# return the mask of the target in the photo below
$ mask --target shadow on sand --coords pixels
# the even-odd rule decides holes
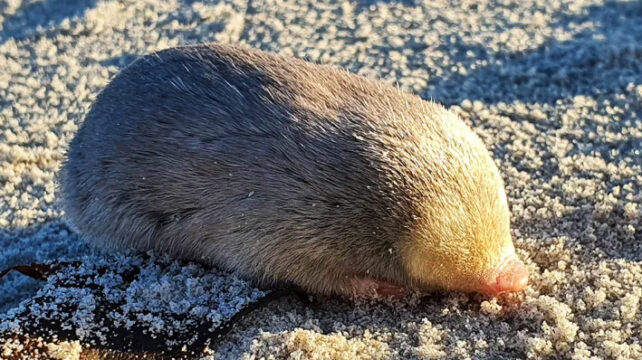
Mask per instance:
[[[465,75],[457,74],[434,80],[430,89],[423,94],[423,98],[434,98],[448,105],[458,104],[465,99],[478,100],[486,103],[509,102],[517,100],[527,103],[555,103],[556,100],[581,95],[598,96],[623,90],[630,83],[642,83],[642,42],[639,37],[642,32],[642,2],[636,1],[627,2],[609,1],[603,5],[590,7],[581,15],[560,15],[556,23],[557,28],[568,29],[575,24],[595,22],[597,29],[593,31],[584,31],[567,41],[551,40],[535,50],[518,53],[500,52],[489,55],[486,47],[466,44],[458,37],[452,42],[444,38],[442,51],[451,52],[454,47],[463,54],[470,51],[476,55],[470,62],[484,58],[495,58],[491,65],[472,71]]]

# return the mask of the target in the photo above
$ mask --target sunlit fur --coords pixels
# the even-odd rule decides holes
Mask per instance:
[[[442,148],[441,153],[433,152],[424,159],[429,162],[442,164],[436,167],[441,169],[428,174],[413,173],[420,176],[414,183],[422,183],[424,200],[420,204],[416,221],[406,241],[403,252],[407,269],[418,286],[423,286],[472,291],[479,291],[485,280],[506,256],[515,255],[510,235],[509,212],[502,179],[489,154],[485,151],[482,142],[459,121],[443,116],[445,132],[437,143],[425,142],[426,152],[428,148]],[[439,146],[444,141],[448,146]]]
[[[265,284],[288,282],[315,293],[352,293],[356,279],[372,279],[405,286],[472,289],[482,274],[497,263],[506,249],[513,251],[508,229],[508,212],[498,171],[479,138],[458,118],[441,106],[394,88],[341,70],[241,47],[217,45],[200,45],[171,49],[143,57],[121,72],[99,95],[69,148],[68,157],[61,172],[61,192],[68,219],[80,233],[105,247],[163,251],[177,257],[211,263]]]

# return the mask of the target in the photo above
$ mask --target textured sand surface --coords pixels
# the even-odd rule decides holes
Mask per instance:
[[[180,0],[98,1],[86,0],[0,0],[0,267],[51,259],[77,259],[93,251],[66,227],[56,201],[55,177],[67,145],[96,94],[118,70],[141,54],[179,44],[212,41],[240,43],[342,67],[367,76],[379,78],[451,107],[475,129],[491,150],[505,178],[513,222],[513,238],[532,275],[530,285],[522,294],[488,298],[453,293],[392,304],[352,304],[330,299],[307,304],[294,297],[282,299],[242,321],[218,348],[219,358],[366,359],[408,358],[507,359],[517,358],[642,359],[642,177],[642,1],[536,1],[532,0],[398,1],[231,0],[215,2]],[[0,281],[0,312],[8,314],[24,300],[23,307],[43,284],[12,273]],[[57,358],[82,358],[77,341],[49,344]],[[15,343],[0,348],[0,358],[11,352]],[[190,277],[211,276],[197,272]]]

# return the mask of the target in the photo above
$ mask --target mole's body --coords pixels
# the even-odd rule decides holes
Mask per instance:
[[[464,123],[441,106],[347,72],[245,48],[216,45],[200,45],[166,50],[140,59],[117,75],[98,97],[69,148],[61,179],[63,203],[69,220],[80,233],[104,246],[163,251],[177,257],[211,263],[264,283],[284,282],[296,284],[311,292],[366,295],[394,293],[403,288],[442,288],[491,293],[520,290],[528,279],[523,265],[516,257],[510,235],[508,209],[500,175],[484,145]]]

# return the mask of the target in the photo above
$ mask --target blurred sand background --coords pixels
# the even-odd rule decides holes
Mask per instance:
[[[642,1],[427,0],[356,0],[334,1],[294,0],[237,0],[217,1],[170,0],[104,1],[82,0],[0,0],[0,268],[20,263],[66,258],[74,259],[92,252],[65,224],[56,202],[55,177],[68,144],[96,94],[119,70],[141,54],[179,44],[214,41],[243,44],[337,66],[388,82],[450,107],[469,123],[489,146],[505,178],[512,213],[514,242],[532,274],[530,286],[521,294],[492,298],[452,294],[396,304],[351,304],[332,299],[308,305],[295,298],[283,299],[243,320],[219,347],[219,358],[366,359],[450,358],[463,359],[563,358],[574,359],[642,359],[642,137]],[[31,298],[42,284],[13,273],[0,281],[0,314]]]

